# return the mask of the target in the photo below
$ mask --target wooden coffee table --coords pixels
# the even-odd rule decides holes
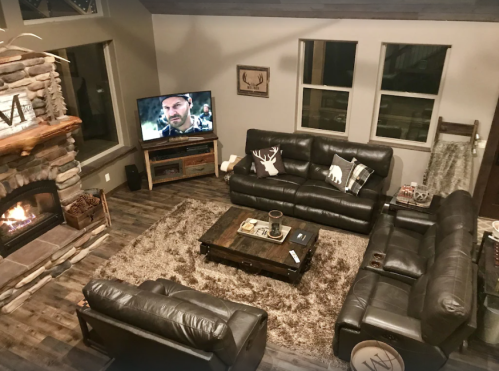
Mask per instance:
[[[243,236],[237,233],[242,222],[249,218],[268,220],[268,212],[242,209],[237,207],[232,207],[199,239],[201,243],[200,252],[210,258],[227,260],[238,264],[239,268],[251,273],[258,273],[262,270],[276,275],[280,278],[295,284],[299,282],[304,273],[309,269],[311,261],[316,249],[316,243],[320,226],[315,224],[289,217],[284,217],[283,224],[292,228],[291,232],[282,244],[277,244],[250,237]],[[314,235],[306,246],[290,242],[291,235],[295,229],[299,229],[314,233]],[[301,261],[296,264],[290,254],[291,249],[295,251]]]

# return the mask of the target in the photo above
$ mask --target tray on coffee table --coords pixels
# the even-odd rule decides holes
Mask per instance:
[[[270,272],[274,278],[284,279],[293,283],[298,283],[305,272],[309,269],[316,247],[316,242],[321,225],[285,216],[282,223],[294,230],[299,229],[313,233],[306,246],[291,242],[289,235],[282,244],[278,244],[239,234],[238,231],[243,221],[250,219],[264,220],[269,217],[267,212],[255,210],[249,210],[236,207],[231,207],[226,213],[222,215],[208,231],[199,239],[201,243],[200,252],[210,259],[236,263],[238,267],[250,273]],[[290,254],[290,250],[294,250],[300,261],[296,263]]]
[[[267,233],[269,229],[269,222],[258,220],[254,228],[250,231],[245,231],[242,227],[245,223],[249,223],[254,218],[248,218],[241,223],[240,227],[237,232],[238,233],[245,236],[258,239],[269,242],[278,244],[282,244],[285,240],[291,230],[291,227],[282,225],[281,228],[281,238],[278,239],[269,237]]]

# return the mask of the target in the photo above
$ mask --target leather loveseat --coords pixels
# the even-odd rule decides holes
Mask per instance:
[[[406,370],[437,370],[445,364],[450,353],[454,351],[473,333],[477,325],[477,267],[473,259],[477,218],[470,194],[463,191],[455,191],[444,200],[435,217],[415,212],[399,211],[396,216],[382,215],[376,223],[361,267],[349,291],[335,325],[333,348],[335,355],[347,362],[355,345],[364,340],[378,340],[393,346],[404,359]]]
[[[239,371],[253,371],[257,369],[265,351],[267,330],[267,313],[260,309],[216,298],[165,279],[159,279],[155,281],[146,281],[138,287],[113,281],[103,280],[92,280],[82,289],[90,308],[79,309],[79,315],[88,323],[100,338],[106,351],[121,365],[130,370],[173,370],[220,371],[224,370]]]
[[[413,211],[398,211],[395,216],[382,214],[375,225],[362,264],[362,268],[370,269],[383,275],[408,282],[418,279],[433,263],[435,256],[446,250],[459,250],[472,259],[475,249],[477,217],[472,198],[468,192],[460,190],[454,192],[443,201],[435,215],[431,215]]]
[[[230,179],[230,196],[233,203],[263,210],[279,210],[287,215],[331,226],[366,234],[370,232],[384,200],[382,196],[386,178],[390,169],[393,151],[390,147],[355,143],[325,137],[302,134],[291,134],[249,129],[247,135],[245,151],[247,155],[234,167],[234,174]],[[325,181],[335,153],[349,161],[355,158],[375,171],[363,187],[358,196],[341,192]],[[282,157],[286,174],[259,179],[251,170],[253,159],[250,151],[271,147],[279,144],[282,151]]]

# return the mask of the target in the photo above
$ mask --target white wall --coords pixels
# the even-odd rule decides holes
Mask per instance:
[[[499,23],[362,20],[330,20],[306,19],[153,15],[154,30],[161,92],[165,94],[175,92],[212,90],[214,98],[215,126],[220,139],[222,159],[227,159],[230,154],[244,154],[246,129],[255,128],[286,132],[294,132],[296,123],[297,75],[299,38],[358,41],[353,92],[353,103],[349,141],[367,143],[370,136],[382,42],[452,45],[447,74],[439,114],[447,121],[471,124],[477,118],[480,122],[479,132],[483,139],[488,136],[499,92]],[[389,192],[395,192],[400,184],[421,180],[429,158],[428,152],[394,148],[394,165]],[[241,96],[236,94],[236,64],[271,67],[270,99]],[[479,150],[475,163],[473,184],[478,172],[483,150]]]

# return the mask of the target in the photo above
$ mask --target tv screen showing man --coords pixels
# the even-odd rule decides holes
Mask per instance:
[[[188,135],[205,132],[209,132],[213,130],[213,117],[211,109],[211,92],[186,93],[174,94],[151,98],[139,99],[138,104],[143,140],[148,140],[183,135]]]

